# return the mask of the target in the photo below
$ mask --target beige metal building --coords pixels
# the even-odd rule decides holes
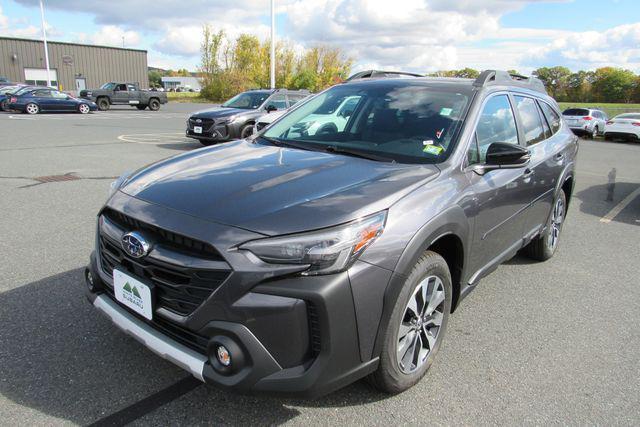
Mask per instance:
[[[143,50],[90,45],[62,42],[48,42],[50,69],[50,77],[53,85],[64,91],[75,92],[84,89],[98,88],[105,83],[112,81],[134,82],[139,84],[141,88],[148,88],[147,50]],[[47,75],[46,71],[44,45],[42,41],[16,38],[0,37],[0,77],[5,77],[11,81],[31,84],[46,85]]]

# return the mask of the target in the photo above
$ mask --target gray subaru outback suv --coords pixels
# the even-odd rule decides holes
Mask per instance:
[[[312,396],[327,393],[366,376],[382,391],[397,393],[417,383],[431,366],[445,335],[449,316],[481,279],[521,249],[536,260],[546,260],[555,253],[574,183],[577,140],[562,119],[557,105],[538,80],[487,70],[477,80],[420,78],[363,79],[336,85],[298,106],[261,133],[251,138],[182,154],[120,177],[112,186],[113,192],[97,217],[96,248],[86,272],[89,301],[118,326],[159,355],[179,365],[204,382],[235,390],[276,392]],[[356,97],[355,107],[326,126],[326,116],[346,99]],[[323,121],[323,132],[307,133],[317,119]]]

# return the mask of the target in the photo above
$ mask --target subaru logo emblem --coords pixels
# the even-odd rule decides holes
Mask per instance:
[[[151,246],[149,243],[140,233],[134,231],[126,233],[122,238],[121,244],[124,251],[130,256],[134,258],[140,258],[147,255],[149,253]]]
[[[202,120],[200,119],[196,119],[196,123],[202,123]]]

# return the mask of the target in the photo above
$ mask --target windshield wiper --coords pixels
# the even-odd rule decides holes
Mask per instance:
[[[328,146],[323,150],[331,153],[342,154],[376,161],[396,163],[395,159],[381,155],[373,153],[369,151],[350,148],[339,147],[334,145],[335,146]]]
[[[261,136],[258,138],[264,140],[275,146],[293,148],[305,150],[316,151],[311,148],[302,144],[298,144],[276,138]]]

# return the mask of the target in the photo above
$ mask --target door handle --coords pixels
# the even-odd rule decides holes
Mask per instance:
[[[556,159],[554,160],[560,161],[564,158],[564,154],[563,153],[559,153],[557,154],[556,154],[554,158]]]
[[[525,170],[523,174],[523,178],[529,178],[533,175],[534,171],[531,169],[529,168],[525,169]]]

